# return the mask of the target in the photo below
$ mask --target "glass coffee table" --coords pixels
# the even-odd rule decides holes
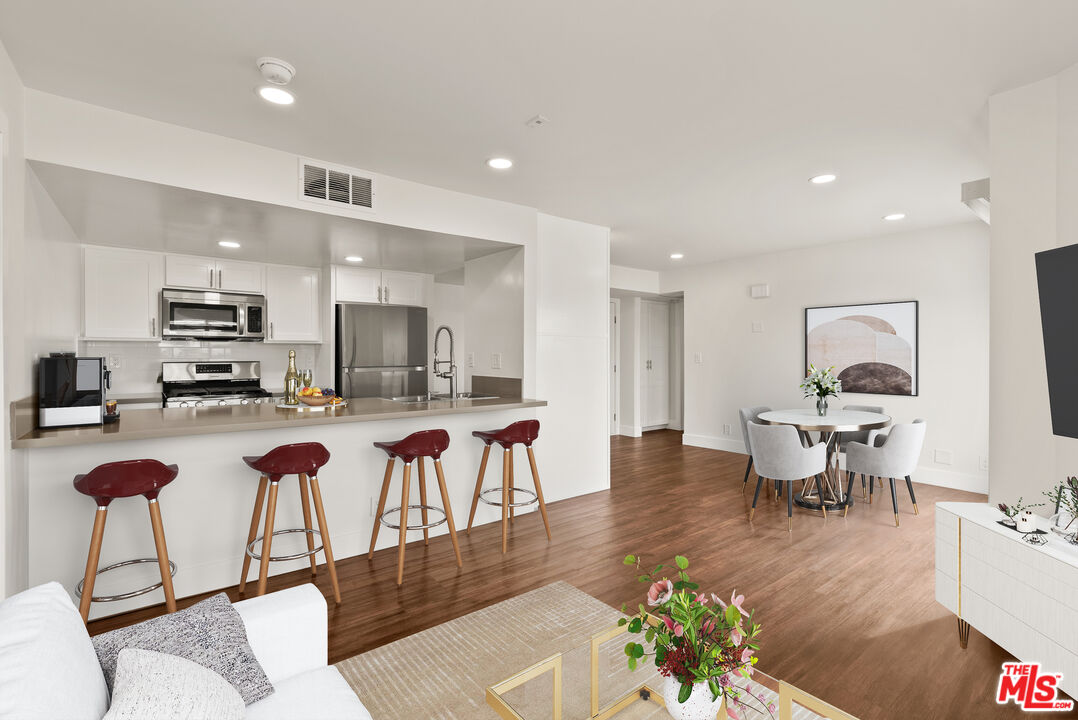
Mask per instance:
[[[592,636],[575,647],[547,658],[486,689],[486,703],[503,719],[510,720],[606,720],[615,716],[620,720],[669,720],[662,697],[664,679],[653,664],[647,663],[630,672],[624,651],[626,626],[615,626]],[[773,716],[754,701],[737,710],[742,720],[768,720],[773,717],[780,720],[857,720],[854,717],[784,682],[755,670],[749,683],[756,694],[762,692],[777,709]],[[727,720],[724,712],[718,720]],[[744,686],[746,681],[740,679],[738,684]]]

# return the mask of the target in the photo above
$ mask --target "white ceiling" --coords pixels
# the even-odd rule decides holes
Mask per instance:
[[[82,243],[286,264],[316,266],[331,263],[346,265],[347,255],[363,257],[362,266],[440,275],[462,269],[466,261],[519,246],[505,243],[407,228],[186,189],[31,160],[31,170]],[[240,249],[221,248],[219,240],[240,242]]]
[[[1078,3],[1073,0],[776,0],[769,2],[594,0],[403,2],[360,0],[229,2],[193,0],[172,3],[5,0],[0,5],[0,37],[28,87],[380,173],[537,207],[543,211],[612,227],[614,263],[661,270],[672,265],[668,253],[681,250],[690,263],[963,221],[972,217],[959,200],[959,183],[988,175],[986,101],[991,94],[1048,76],[1078,61]],[[260,78],[253,60],[264,55],[278,55],[297,66],[294,107],[269,107],[252,92]],[[512,157],[518,165],[504,174],[488,170],[483,160],[496,154]],[[832,186],[810,186],[808,176],[835,171],[840,180]],[[536,112],[551,118],[542,129],[524,127]],[[883,224],[882,214],[907,211],[907,221]]]

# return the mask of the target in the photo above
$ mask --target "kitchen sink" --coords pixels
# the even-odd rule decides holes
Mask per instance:
[[[488,395],[479,393],[467,392],[459,392],[457,395],[457,399],[470,399],[474,400],[489,399],[498,399],[498,396]],[[444,400],[451,399],[450,394],[446,393],[433,394],[433,398]]]
[[[428,402],[433,398],[425,394],[420,395],[398,396],[385,398],[384,399],[400,403],[424,403]]]

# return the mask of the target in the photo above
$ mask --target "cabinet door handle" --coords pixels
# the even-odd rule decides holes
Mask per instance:
[[[385,286],[384,291],[384,302],[388,303],[389,301],[390,286]]]
[[[224,288],[223,287],[223,270],[220,269],[217,271],[218,275],[218,289]]]
[[[270,338],[273,339],[274,335],[274,326],[273,322],[270,322]]]
[[[151,337],[156,337],[156,318],[151,318]]]
[[[383,300],[382,299],[383,292],[382,291],[382,286],[378,286],[377,291],[377,295],[378,301],[380,304]]]
[[[211,266],[211,268],[209,268],[209,285],[212,289],[214,286],[214,270]]]

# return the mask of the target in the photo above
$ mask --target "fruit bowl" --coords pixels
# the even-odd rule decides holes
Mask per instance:
[[[328,404],[333,398],[333,396],[298,396],[299,401],[309,406],[322,406]]]

